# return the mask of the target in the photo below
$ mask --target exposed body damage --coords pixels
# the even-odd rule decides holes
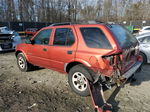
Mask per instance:
[[[9,34],[4,33],[6,34],[1,33],[0,36],[0,51],[4,51],[15,50],[16,45],[21,43],[21,39],[19,35],[15,32],[11,34],[7,33]]]
[[[103,86],[108,87],[106,88],[111,89],[111,85],[114,84],[118,85],[117,86],[117,88],[123,86],[128,79],[129,78],[134,75],[135,72],[139,70],[142,63],[142,59],[141,56],[139,56],[137,57],[137,61],[133,66],[132,64],[132,69],[131,69],[123,74],[122,72],[121,74],[122,64],[121,58],[122,56],[122,52],[114,54],[108,55],[101,56],[106,64],[107,65],[112,67],[105,67],[102,71],[102,69],[97,71],[97,75],[95,76],[94,83],[89,82],[89,89],[92,102],[94,108],[96,112],[112,112],[112,108],[113,108],[111,104],[107,103],[107,100],[106,102],[103,90]]]

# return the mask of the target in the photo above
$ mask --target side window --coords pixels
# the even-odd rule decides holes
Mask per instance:
[[[150,37],[146,36],[148,37],[146,37],[143,39],[143,43],[150,43]]]
[[[139,40],[138,38],[139,42],[143,43],[144,38],[140,38]]]
[[[84,39],[85,42],[88,47],[93,48],[98,48],[111,49],[112,48],[108,40],[107,39],[107,38],[104,34],[99,28],[97,28],[91,27],[93,28],[88,27],[90,28],[80,28],[80,30]]]
[[[150,30],[150,28],[146,28],[145,30]]]
[[[71,28],[57,28],[55,32],[54,40],[53,45],[64,46],[69,46],[73,45],[73,44],[75,41],[75,39],[72,31]]]
[[[66,43],[67,46],[71,46],[75,41],[74,35],[71,29],[68,29],[68,31]]]
[[[48,29],[40,31],[34,39],[34,44],[48,45],[49,43],[50,37],[52,30],[53,29]]]

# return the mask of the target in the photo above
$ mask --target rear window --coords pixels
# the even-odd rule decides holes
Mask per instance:
[[[81,32],[85,42],[88,47],[93,48],[98,48],[107,49],[111,49],[112,48],[109,42],[103,32],[98,28],[88,27],[89,28],[85,27],[87,28],[80,28],[80,30]]]
[[[150,28],[145,28],[147,29],[143,29],[146,30],[150,30]]]
[[[148,36],[138,39],[141,43],[146,43],[144,44],[149,43],[150,43],[150,36]]]
[[[137,44],[138,41],[137,40],[131,33],[132,32],[130,32],[124,27],[120,25],[111,25],[107,27],[109,27],[109,28],[112,32],[116,38],[121,47],[124,48],[128,47],[132,45]]]

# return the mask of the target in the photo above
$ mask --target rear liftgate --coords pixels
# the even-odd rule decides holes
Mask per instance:
[[[89,82],[89,86],[88,87],[90,94],[91,98],[95,111],[96,112],[112,112],[112,105],[107,103],[104,97],[103,86],[100,81],[97,81],[97,82],[93,84],[94,83]],[[115,92],[116,95],[117,91],[119,92],[120,88],[123,87],[127,80],[139,69],[140,69],[141,63],[142,63],[139,59],[132,67],[132,69],[131,69],[124,74],[123,73],[123,77],[118,78],[120,79],[119,83],[117,80],[116,82],[117,86],[118,86],[114,92]],[[110,65],[113,65],[115,69],[116,67],[119,68],[120,66],[120,56],[118,56],[122,53],[116,53],[118,54],[107,55],[103,56],[103,58],[112,57],[113,57],[113,58],[110,58]],[[115,61],[116,61],[114,65],[114,57],[115,56],[117,56]],[[116,65],[118,66],[115,66]]]

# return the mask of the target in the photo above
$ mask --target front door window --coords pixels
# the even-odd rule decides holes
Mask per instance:
[[[48,45],[49,43],[50,37],[52,30],[53,29],[46,29],[41,31],[40,31],[33,40],[34,40],[34,44],[44,45]]]

